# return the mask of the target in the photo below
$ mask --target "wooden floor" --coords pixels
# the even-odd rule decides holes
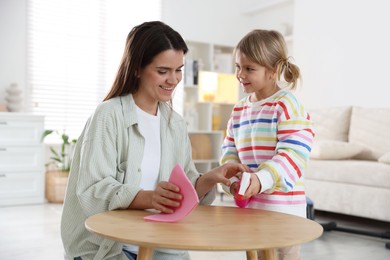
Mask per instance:
[[[62,207],[60,204],[44,204],[39,205],[4,207],[0,207],[0,259],[3,260],[27,259],[32,260],[45,259],[50,260],[63,259],[63,250],[61,242],[59,226]],[[326,232],[318,239],[302,246],[302,260],[347,260],[351,259],[356,260],[390,260],[390,250],[385,248],[385,243],[390,241],[378,238],[335,231]],[[364,229],[368,228],[375,231],[381,231],[390,230],[390,222],[378,222],[366,219],[350,218],[340,215],[331,214],[320,212],[316,212],[316,221],[323,223],[332,220],[337,220],[338,224],[348,227],[353,226]],[[190,254],[193,260],[245,260],[245,252],[205,252],[191,251]],[[231,200],[225,198],[222,203],[218,198],[214,204],[225,205],[232,205]]]

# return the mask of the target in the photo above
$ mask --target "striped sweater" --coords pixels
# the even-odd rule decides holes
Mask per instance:
[[[304,188],[304,171],[308,162],[314,135],[310,117],[303,107],[292,93],[286,90],[281,90],[268,98],[251,104],[248,97],[244,98],[234,107],[228,123],[226,136],[222,148],[222,154],[221,163],[232,162],[240,162],[249,166],[258,177],[262,185],[261,192],[253,197],[247,207],[277,211],[305,217],[306,213],[306,200]]]

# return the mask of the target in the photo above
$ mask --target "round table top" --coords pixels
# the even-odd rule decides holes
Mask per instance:
[[[269,211],[223,206],[203,206],[199,205],[187,216],[179,222],[169,223],[146,221],[142,218],[153,213],[142,210],[116,210],[102,213],[89,217],[84,224],[89,231],[109,239],[130,244],[136,244],[143,247],[211,251],[233,251],[265,249],[283,247],[306,243],[321,236],[323,229],[321,225],[311,220],[292,215]]]

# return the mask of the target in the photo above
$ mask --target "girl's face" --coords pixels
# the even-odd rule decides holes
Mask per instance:
[[[154,57],[153,61],[139,72],[138,76],[140,80],[139,90],[133,96],[136,104],[147,113],[156,114],[159,101],[166,102],[172,99],[172,95],[177,85],[182,80],[182,71],[184,56],[183,50],[175,50],[171,49],[162,52]]]
[[[240,83],[245,93],[252,93],[250,98],[251,102],[255,102],[261,100],[270,96],[277,92],[279,89],[276,85],[274,79],[274,73],[263,66],[248,59],[247,56],[238,50],[235,57],[236,72],[236,76]]]

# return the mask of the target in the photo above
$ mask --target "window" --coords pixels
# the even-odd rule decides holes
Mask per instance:
[[[88,117],[102,100],[110,88],[120,61],[127,35],[133,26],[145,21],[156,20],[161,20],[161,0],[146,0],[140,1],[118,0],[28,0],[28,58],[28,89],[30,102],[26,108],[34,114],[45,115],[45,128],[64,131],[72,138],[77,138],[80,134]]]

